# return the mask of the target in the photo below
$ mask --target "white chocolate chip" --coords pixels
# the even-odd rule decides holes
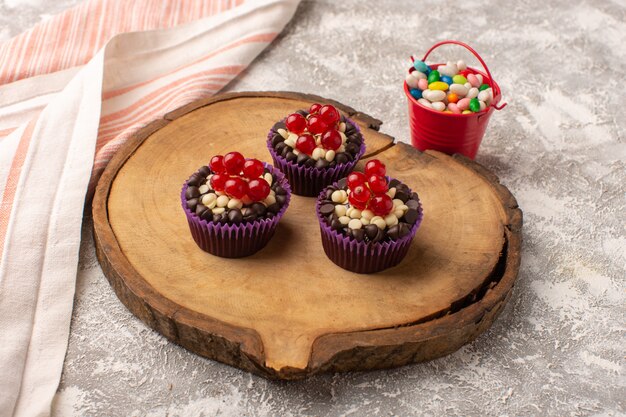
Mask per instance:
[[[325,155],[325,159],[329,162],[331,162],[334,160],[336,153],[334,150],[328,150]]]
[[[331,200],[336,203],[343,203],[343,199],[342,195],[341,190],[335,190],[331,195]]]
[[[341,122],[339,125],[339,131],[341,132],[345,132],[346,130],[346,124],[345,122]]]
[[[312,153],[311,158],[317,161],[325,156],[326,151],[322,148],[315,148]]]
[[[375,216],[374,214],[371,210],[367,209],[361,212],[362,218],[364,218],[370,220]]]
[[[321,144],[321,136],[317,135],[315,136],[316,146],[320,146]]]
[[[342,216],[338,218],[338,220],[342,225],[346,225],[352,220],[349,217],[345,216]]]
[[[347,208],[346,213],[347,216],[352,218],[351,215],[354,210],[354,207],[351,207],[351,206]]]
[[[402,200],[398,199],[393,199],[393,203],[394,207],[401,205],[403,205],[404,204]]]
[[[229,200],[230,200],[228,196],[224,195],[222,195],[217,198],[217,207],[226,207],[228,204]]]
[[[370,220],[370,224],[373,224],[377,226],[381,230],[386,228],[386,224],[385,220],[381,217],[379,216],[375,216]]]
[[[294,148],[292,152],[297,156],[298,155],[301,153],[299,150]]]
[[[276,199],[273,195],[269,194],[263,201],[263,205],[264,204],[269,207],[270,206],[275,203],[276,203]]]
[[[335,151],[338,153],[345,152],[345,147],[343,144]]]
[[[386,194],[391,198],[393,199],[394,198],[396,193],[396,189],[395,187],[391,187],[387,192]]]
[[[206,183],[209,184],[210,184],[210,181],[214,174],[209,174],[206,178]]]
[[[347,139],[347,137],[343,132],[339,132],[342,140],[342,145],[346,143]]]
[[[295,141],[290,138],[284,141],[285,145],[286,145],[292,148],[295,148]]]
[[[277,128],[277,133],[278,133],[285,139],[287,139],[289,135],[289,134],[285,129],[279,128],[278,130]]]
[[[396,209],[393,213],[397,218],[401,218],[404,214],[405,213],[401,210],[396,208]]]
[[[386,225],[390,227],[398,224],[398,218],[392,213],[390,214],[388,214],[384,219]]]
[[[353,219],[349,221],[348,226],[351,229],[361,229],[363,224],[361,222],[359,219]]]
[[[211,203],[215,203],[217,199],[217,195],[213,193],[210,193],[203,196],[201,201],[203,205],[208,206],[206,207],[213,208],[209,206]],[[215,206],[215,204],[212,205]]]
[[[272,174],[268,172],[269,173],[265,173],[265,175],[263,177],[268,184],[269,185],[271,186],[272,185],[273,179]]]
[[[347,209],[345,205],[336,205],[335,208],[335,214],[339,217],[346,216],[347,212]]]
[[[215,191],[216,195],[219,196],[225,195],[225,192],[221,191]]]
[[[225,208],[223,207],[216,207],[212,209],[212,213],[215,214],[221,214],[225,212]]]
[[[275,196],[276,194],[274,190],[270,189],[270,195],[271,195]]]
[[[348,194],[347,194],[346,190],[339,190],[341,191],[342,199],[343,199],[342,203],[345,203],[348,198]]]
[[[402,210],[403,212],[403,213],[407,211],[408,210],[408,206],[404,204],[401,205],[397,207],[398,210]]]
[[[349,215],[352,219],[360,219],[362,215],[361,211],[355,208],[354,208]]]
[[[208,185],[207,184],[203,184],[199,187],[199,191],[202,195],[203,194],[207,193],[210,189]]]
[[[237,199],[230,199],[232,200],[228,201],[227,207],[230,209],[231,209],[235,208],[240,209],[243,207],[243,203],[241,200]]]
[[[363,225],[368,225],[370,224],[370,220],[364,217],[363,216],[360,220]]]

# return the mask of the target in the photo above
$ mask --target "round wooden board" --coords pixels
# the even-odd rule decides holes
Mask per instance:
[[[169,114],[138,132],[114,157],[99,182],[93,204],[94,230],[98,257],[109,280],[121,301],[139,318],[166,337],[196,353],[270,378],[293,379],[328,370],[341,371],[391,367],[435,358],[453,352],[489,327],[508,299],[519,269],[522,215],[512,195],[491,172],[466,158],[433,152],[422,153],[377,131],[382,122],[338,103],[315,96],[281,92],[228,93],[191,104]],[[368,147],[364,160],[375,156],[386,162],[389,175],[405,182],[420,194],[425,216],[407,257],[400,265],[377,274],[359,275],[341,269],[328,260],[322,249],[313,198],[294,196],[269,246],[253,256],[241,259],[222,259],[201,251],[192,240],[178,196],[184,180],[213,155],[238,149],[243,155],[271,161],[264,140],[273,123],[296,109],[307,108],[313,102],[333,103],[361,126]]]

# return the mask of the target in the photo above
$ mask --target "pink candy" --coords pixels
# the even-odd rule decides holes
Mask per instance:
[[[428,80],[426,79],[420,79],[418,82],[418,88],[423,91],[424,89],[425,91],[428,87]]]
[[[456,105],[460,111],[461,109],[461,111],[469,109],[470,99],[468,98],[464,98],[460,100],[456,103]]]
[[[460,114],[461,113],[461,109],[459,108],[457,104],[453,103],[448,103],[448,110],[452,111],[452,113]]]
[[[479,88],[481,84],[481,80],[474,74],[471,73],[467,75],[467,79],[470,84],[474,87]]]

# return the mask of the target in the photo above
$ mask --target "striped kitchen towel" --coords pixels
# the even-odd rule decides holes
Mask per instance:
[[[76,278],[83,209],[90,181],[92,185],[120,145],[138,128],[174,109],[196,99],[214,94],[236,76],[272,41],[294,14],[299,0],[90,0],[42,23],[0,46],[0,416],[49,416],[51,402],[59,382],[67,344]]]

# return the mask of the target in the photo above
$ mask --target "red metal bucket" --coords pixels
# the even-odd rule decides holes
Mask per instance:
[[[430,53],[439,46],[447,44],[455,44],[465,47],[476,57],[483,67],[486,73],[467,66],[467,73],[481,74],[483,78],[483,83],[488,84],[493,90],[493,99],[488,109],[473,114],[458,114],[441,112],[421,105],[410,93],[408,86],[404,82],[404,90],[408,100],[409,117],[412,145],[422,151],[429,149],[440,151],[449,154],[460,153],[474,160],[478,150],[491,115],[495,109],[500,110],[505,107],[506,103],[498,107],[498,104],[501,99],[501,91],[498,85],[493,79],[488,68],[483,60],[475,50],[463,42],[451,40],[447,40],[435,44],[427,51],[422,60],[425,62]],[[435,69],[444,64],[432,64],[430,69]],[[415,69],[411,67],[410,72]]]

